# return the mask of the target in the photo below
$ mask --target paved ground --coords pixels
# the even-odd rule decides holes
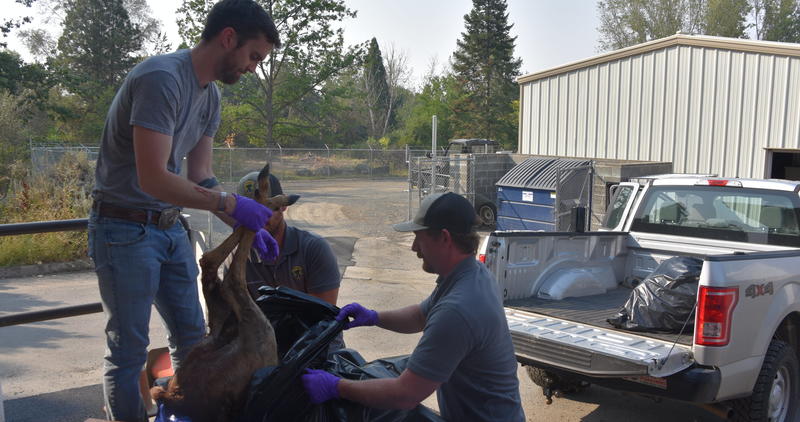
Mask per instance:
[[[433,289],[434,277],[420,270],[419,261],[410,250],[411,236],[392,231],[389,224],[406,219],[408,193],[404,192],[405,182],[397,180],[345,181],[284,182],[286,193],[301,193],[302,199],[288,211],[291,224],[316,231],[330,240],[345,273],[340,294],[340,305],[356,301],[377,309],[393,308],[419,302]],[[90,416],[101,417],[100,360],[103,354],[102,315],[95,314],[48,322],[0,328],[0,382],[5,398],[5,414],[7,422],[50,421],[79,422]],[[659,402],[594,386],[582,394],[556,400],[549,406],[522,369],[518,372],[526,415],[529,421],[719,421],[713,415],[692,405],[670,401]],[[0,315],[98,301],[95,276],[90,271],[37,277],[0,280]],[[376,358],[410,353],[420,336],[395,334],[376,328],[359,328],[345,333],[345,342],[369,360]],[[153,348],[165,346],[164,331],[158,318],[153,318],[151,338]],[[209,222],[202,214],[196,212],[192,217],[193,227],[204,228]],[[435,398],[431,397],[424,404],[436,408]]]

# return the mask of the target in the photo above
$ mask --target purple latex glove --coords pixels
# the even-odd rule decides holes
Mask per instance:
[[[347,317],[353,317],[353,321],[347,322],[344,329],[348,329],[361,326],[373,326],[378,324],[378,314],[376,311],[368,309],[357,303],[352,303],[344,306],[340,311],[336,318],[337,321],[341,321],[346,320]]]
[[[309,394],[312,404],[319,404],[332,399],[339,398],[338,384],[341,379],[323,370],[311,369],[307,368],[305,374],[301,375],[301,380],[305,390]]]
[[[256,232],[263,228],[266,223],[272,215],[272,210],[252,199],[235,194],[232,195],[236,198],[236,207],[230,215],[233,218],[240,224],[251,230]]]
[[[272,237],[268,231],[263,228],[256,232],[252,247],[256,250],[263,261],[272,262],[276,260],[279,254],[279,247],[277,241]]]

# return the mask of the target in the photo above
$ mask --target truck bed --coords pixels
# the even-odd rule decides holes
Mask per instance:
[[[627,288],[621,287],[604,294],[580,297],[572,297],[559,300],[550,300],[537,298],[515,299],[506,301],[504,305],[508,307],[557,318],[618,331],[649,337],[671,342],[677,341],[679,344],[692,345],[693,339],[692,327],[686,327],[687,333],[677,334],[652,333],[648,332],[628,331],[616,329],[610,324],[606,320],[617,315],[617,311],[623,306],[630,294],[631,290]]]

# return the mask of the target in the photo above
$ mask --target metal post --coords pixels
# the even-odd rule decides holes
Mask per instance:
[[[326,165],[327,169],[327,177],[330,178],[331,176],[331,156],[330,149],[327,144],[324,144],[325,147],[327,151],[327,161]]]
[[[436,115],[432,115],[432,143],[431,158],[435,158],[437,154],[437,131],[438,119]]]
[[[412,215],[412,209],[411,202],[413,198],[412,193],[413,188],[412,179],[412,162],[409,160],[407,160],[408,170],[408,215],[407,219],[411,221]],[[406,150],[408,150],[408,145],[406,145]]]
[[[279,162],[283,163],[283,157],[282,148],[280,144],[276,142],[277,147],[278,145],[279,153]],[[287,176],[284,174],[281,176],[285,178]]]
[[[229,147],[228,149],[229,151],[229,155],[228,159],[229,163],[229,175],[228,180],[232,182],[233,181],[232,172],[232,148]]]
[[[368,162],[369,174],[369,178],[372,179],[372,173],[373,153],[373,148],[368,143],[369,151],[369,158]]]

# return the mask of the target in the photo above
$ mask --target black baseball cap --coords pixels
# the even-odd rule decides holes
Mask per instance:
[[[477,222],[477,216],[471,203],[463,196],[450,192],[428,195],[422,202],[415,216],[412,220],[393,225],[394,230],[401,232],[408,232],[429,229],[446,229],[452,233],[466,234],[472,232],[474,226]]]

